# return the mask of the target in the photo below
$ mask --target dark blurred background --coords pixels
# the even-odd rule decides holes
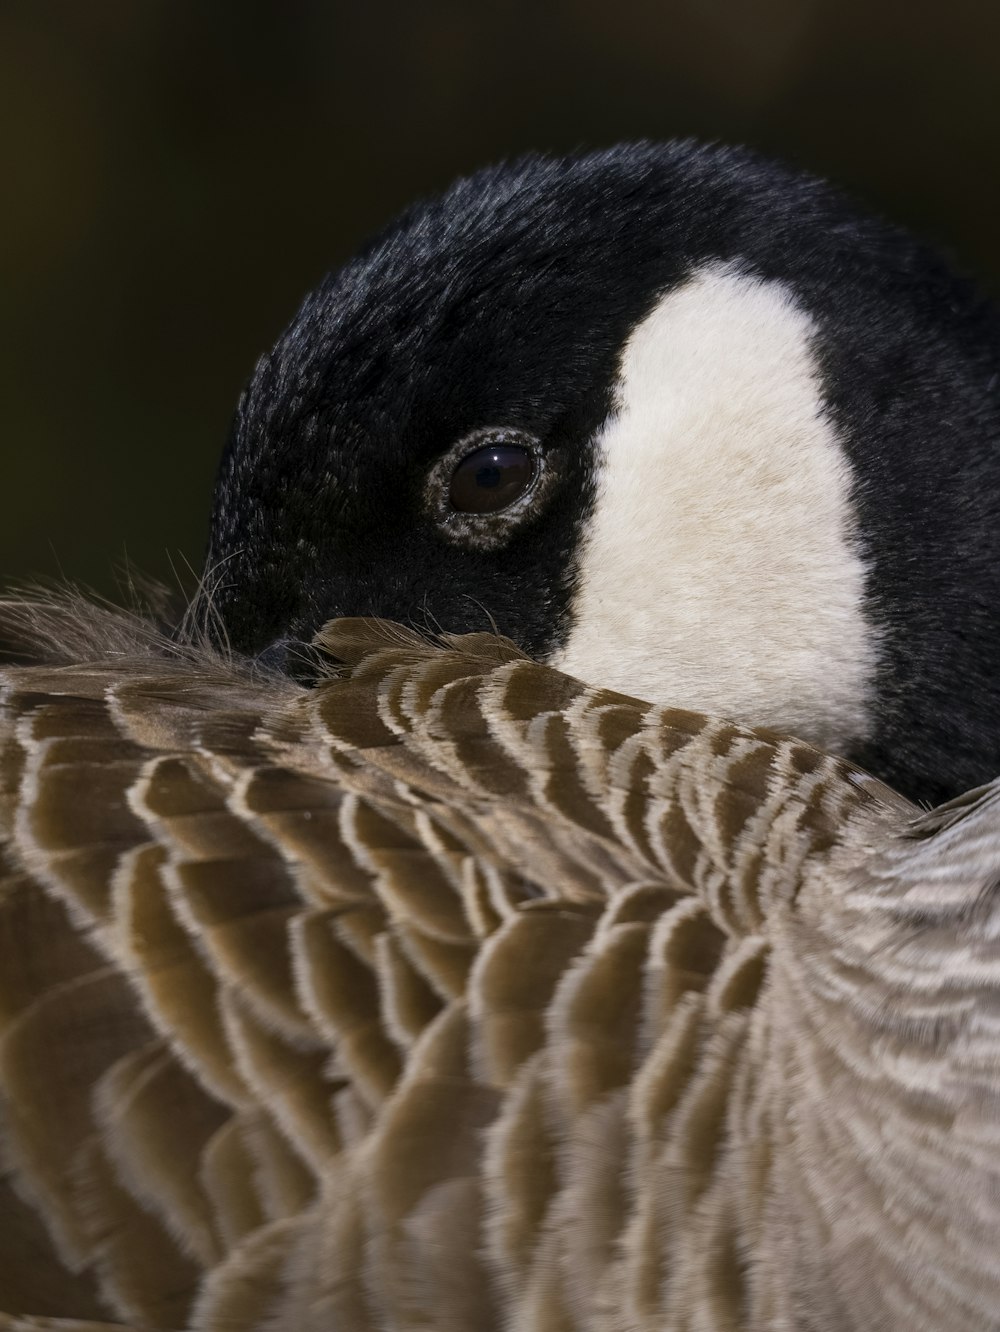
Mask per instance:
[[[509,0],[357,0],[353,3],[231,0],[1,0],[0,5],[0,102],[3,126],[0,314],[4,501],[0,529],[0,576],[64,573],[110,592],[122,560],[167,580],[173,563],[201,560],[212,476],[241,383],[309,287],[413,196],[434,191],[460,172],[530,147],[559,150],[635,137],[689,135],[746,142],[841,181],[872,207],[933,237],[995,290],[999,288],[1000,7],[977,0],[658,0]]]

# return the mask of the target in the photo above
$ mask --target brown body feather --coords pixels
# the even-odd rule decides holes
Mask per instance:
[[[2,669],[0,819],[7,875],[0,889],[0,1332],[108,1327],[316,1332],[628,1332],[880,1328],[956,1332],[1000,1326],[1000,907],[1000,794],[992,788],[925,816],[868,776],[799,742],[595,690],[524,659],[507,641],[480,634],[433,648],[399,628],[343,621],[323,632],[340,670],[312,691],[162,640],[139,620],[93,611],[90,642],[77,609],[28,609],[47,644],[36,663]]]

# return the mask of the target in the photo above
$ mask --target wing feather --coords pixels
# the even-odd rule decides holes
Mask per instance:
[[[993,786],[925,816],[861,772],[798,741],[628,699],[528,662],[510,642],[485,634],[430,643],[400,627],[341,620],[320,634],[330,673],[313,691],[158,636],[133,618],[96,612],[90,650],[79,606],[68,616],[65,656],[56,662],[60,614],[50,603],[39,614],[50,660],[0,672],[0,1139],[3,1145],[0,1329],[244,1329],[557,1332],[896,1327],[914,1332],[990,1327],[1000,1304],[1000,907],[1000,797]]]

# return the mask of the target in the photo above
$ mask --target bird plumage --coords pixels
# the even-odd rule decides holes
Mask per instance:
[[[508,640],[484,633],[430,643],[400,626],[342,620],[321,633],[326,673],[314,689],[116,613],[37,605],[4,613],[33,625],[35,664],[2,668],[1,817],[7,873],[0,891],[0,1098],[4,1163],[0,1292],[4,1331],[75,1324],[184,1329],[561,1329],[901,1328],[956,1332],[993,1326],[1000,1303],[997,886],[1000,852],[995,785],[926,815],[863,772],[800,741],[622,697],[527,660]]]

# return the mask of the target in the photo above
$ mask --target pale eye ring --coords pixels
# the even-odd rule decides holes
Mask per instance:
[[[440,536],[450,543],[480,550],[498,550],[507,544],[516,530],[539,519],[558,482],[563,461],[562,450],[542,442],[523,427],[493,425],[481,427],[462,436],[439,458],[427,474],[422,498],[428,515]]]
[[[526,494],[535,478],[537,467],[533,451],[521,444],[498,441],[473,450],[458,461],[452,473],[449,486],[449,501],[452,509],[460,513],[486,515],[502,511]]]

